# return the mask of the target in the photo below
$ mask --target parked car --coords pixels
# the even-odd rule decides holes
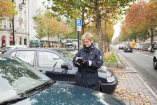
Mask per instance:
[[[151,44],[141,44],[141,47],[139,49],[141,50],[148,51],[148,49],[150,45]]]
[[[115,98],[110,95],[96,91],[89,89],[73,85],[56,82],[52,80],[40,72],[38,71],[28,64],[17,58],[6,55],[0,55],[0,94],[0,105],[13,105],[11,104],[18,105],[64,105],[62,104],[68,105],[72,105],[76,104],[81,105],[92,105],[90,104],[97,105],[125,105],[123,101],[120,100]]]
[[[124,52],[133,52],[133,51],[132,47],[128,45],[129,46],[125,46],[124,48]]]
[[[150,48],[149,46],[148,51],[153,52],[157,49],[157,45],[156,44],[152,44],[151,46],[150,44]]]
[[[23,48],[27,48],[27,46],[25,45],[9,45],[11,46],[3,47],[0,51],[0,55],[3,51],[4,52],[9,49],[14,49]]]
[[[74,67],[72,61],[74,57],[74,54],[64,50],[49,49],[33,48],[27,48],[25,49],[11,49],[5,52],[4,54],[12,55],[13,56],[17,57],[33,66],[36,69],[42,72],[52,79],[55,80],[60,81],[71,84],[75,84],[75,75],[77,71],[77,67]],[[101,67],[98,71],[100,82],[101,88],[100,86],[100,91],[105,93],[112,94],[116,88],[118,81],[114,73],[111,69],[105,67]]]
[[[153,66],[156,71],[157,69],[157,50],[155,50],[154,53],[153,62]]]

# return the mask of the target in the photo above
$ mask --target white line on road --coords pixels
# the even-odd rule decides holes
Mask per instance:
[[[152,58],[154,57],[148,55],[137,52],[133,52],[144,56],[146,56]]]

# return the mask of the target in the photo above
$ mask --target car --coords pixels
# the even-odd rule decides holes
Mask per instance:
[[[141,44],[140,48],[139,49],[144,51],[148,51],[148,48],[152,45],[150,44]]]
[[[141,45],[142,44],[137,43],[134,47],[134,49],[140,50],[139,49]]]
[[[157,50],[155,50],[154,53],[153,62],[153,66],[156,71],[157,69]]]
[[[124,45],[123,44],[119,44],[119,50],[124,48]]]
[[[133,52],[133,50],[131,46],[129,45],[128,45],[124,47],[124,52]]]
[[[15,57],[12,57],[8,55],[2,55],[1,53],[0,58],[0,94],[0,105],[64,105],[62,104],[69,105],[76,105],[74,104],[81,105],[92,105],[90,104],[97,105],[124,105],[126,104],[122,101],[118,99],[113,97],[113,96],[90,89],[77,86],[54,81],[31,66],[30,65]]]
[[[59,81],[66,83],[73,84],[75,85],[75,75],[77,71],[77,67],[74,67],[72,61],[75,55],[69,52],[70,51],[63,50],[40,48],[27,48],[23,49],[11,49],[5,52],[4,54],[12,55],[13,56],[17,57],[31,65],[36,69],[47,75],[50,78],[54,80]],[[101,88],[100,86],[100,91],[105,93],[112,94],[115,90],[117,86],[118,82],[118,81],[113,71],[110,69],[103,66],[98,70],[98,73],[100,81]]]
[[[74,51],[76,49],[74,45],[70,43],[69,45],[67,42],[66,46],[66,50],[69,51]]]
[[[14,49],[23,48],[27,48],[27,46],[25,45],[9,45],[11,46],[4,47],[0,50],[0,54],[4,52],[9,49]]]
[[[153,52],[157,49],[157,44],[153,44],[149,46],[151,47],[148,48],[148,51]]]

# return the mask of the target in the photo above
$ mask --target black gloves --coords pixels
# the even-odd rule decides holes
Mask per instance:
[[[84,65],[90,66],[89,65],[89,60],[84,60]]]

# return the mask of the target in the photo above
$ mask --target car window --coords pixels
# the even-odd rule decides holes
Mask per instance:
[[[22,60],[26,62],[27,63],[28,63],[33,66],[34,64],[34,55],[35,51],[18,51],[16,55],[16,57],[17,57]]]
[[[39,67],[54,68],[52,67],[56,68],[61,68],[61,65],[66,62],[63,60],[57,55],[55,53],[49,52],[40,51],[38,57],[39,58],[38,63]],[[55,64],[55,67],[54,66]]]
[[[73,59],[75,56],[73,53],[65,51],[64,52],[62,51],[57,52],[59,53],[63,56],[69,61],[72,63]]]
[[[11,56],[15,56],[16,52],[12,52],[11,55]]]

